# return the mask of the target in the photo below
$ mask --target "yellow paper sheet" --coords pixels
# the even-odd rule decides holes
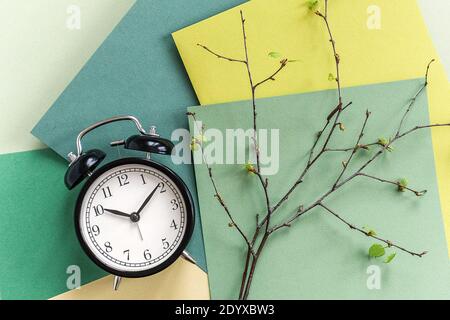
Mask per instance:
[[[277,76],[275,81],[260,87],[257,93],[258,98],[334,88],[334,81],[328,81],[329,72],[335,74],[334,60],[323,21],[309,10],[304,0],[254,0],[177,32],[173,36],[190,78],[201,104],[209,104],[250,99],[249,85],[245,67],[241,64],[218,59],[196,45],[200,43],[221,54],[238,59],[244,59],[241,24],[239,10],[243,10],[245,16],[250,64],[256,82],[266,78],[278,68],[280,59],[274,59],[268,56],[268,52],[280,52],[283,57],[300,60],[291,64]],[[424,76],[426,64],[433,58],[438,58],[429,36],[416,2],[412,0],[329,0],[329,16],[341,61],[341,80],[344,87],[416,78]],[[437,127],[432,133],[441,204],[448,244],[450,248],[450,142],[450,129]],[[428,89],[430,118],[433,123],[450,122],[450,89],[442,65],[439,60],[432,67]],[[358,106],[365,109],[371,106]]]
[[[206,273],[196,266],[180,257],[173,265],[161,272],[155,275],[143,278],[133,279],[122,279],[120,286],[118,291],[113,291],[113,276],[108,276],[93,282],[85,285],[78,289],[72,290],[52,298],[52,300],[180,300],[209,299],[209,293]]]

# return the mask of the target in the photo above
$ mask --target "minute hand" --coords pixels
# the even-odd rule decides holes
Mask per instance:
[[[145,207],[151,199],[155,193],[159,186],[160,185],[157,185],[145,200],[137,212],[137,214],[140,214],[141,212]]]

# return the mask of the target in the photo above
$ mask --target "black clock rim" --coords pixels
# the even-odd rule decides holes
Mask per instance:
[[[97,266],[111,274],[122,277],[131,278],[139,278],[153,275],[162,271],[171,265],[181,256],[192,236],[195,223],[195,209],[191,194],[188,188],[182,179],[172,170],[164,165],[151,160],[139,158],[123,158],[111,162],[97,169],[88,179],[81,190],[76,203],[74,216],[75,224],[75,229],[78,240],[83,250],[86,254]],[[155,267],[146,270],[133,272],[121,271],[111,268],[99,260],[88,246],[81,233],[80,218],[82,203],[88,189],[99,176],[105,172],[115,167],[126,164],[142,164],[156,169],[164,173],[173,181],[180,191],[183,198],[186,204],[186,230],[178,248],[174,252],[166,261]]]

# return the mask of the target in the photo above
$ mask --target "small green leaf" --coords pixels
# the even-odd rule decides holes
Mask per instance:
[[[319,1],[317,0],[307,0],[306,2],[309,9],[311,10],[315,9],[318,4]]]
[[[281,53],[277,52],[270,52],[268,55],[269,57],[277,59],[281,57]]]
[[[198,149],[198,145],[199,147],[197,140],[194,138],[191,139],[190,147],[192,151],[197,151]]]
[[[367,235],[370,236],[375,236],[377,235],[376,231],[367,227],[363,227],[364,230],[367,231]]]
[[[382,146],[385,146],[389,143],[387,139],[383,137],[382,137],[378,139],[377,143]]]
[[[385,259],[384,263],[387,263],[385,264],[389,263],[395,258],[396,254],[395,252],[391,254]]]
[[[329,81],[334,81],[336,79],[332,73],[329,73],[328,78]]]
[[[195,137],[195,138],[199,143],[204,142],[208,142],[208,140],[206,136],[202,134],[200,134]]]
[[[398,191],[402,192],[406,191],[405,190],[408,185],[408,180],[405,178],[401,178],[397,183],[398,187]]]
[[[248,173],[253,174],[257,171],[256,170],[253,164],[249,163],[246,163],[244,166],[244,168]]]
[[[385,250],[383,246],[379,244],[373,244],[369,249],[369,257],[380,257],[384,255],[385,254]]]
[[[391,141],[383,137],[382,137],[378,139],[377,144],[383,146],[384,148],[385,146],[387,151],[391,152],[395,149],[393,147],[388,144],[391,142]]]

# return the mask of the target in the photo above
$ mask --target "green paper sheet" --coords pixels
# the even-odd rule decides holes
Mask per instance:
[[[74,226],[74,208],[77,192],[69,192],[64,185],[63,178],[68,164],[50,149],[9,154],[0,156],[0,174],[2,182],[0,186],[0,275],[0,299],[46,299],[69,290],[67,286],[67,280],[73,271],[69,270],[70,274],[66,273],[69,266],[74,265],[79,266],[81,273],[81,284],[88,283],[105,275],[83,252],[76,237]]]
[[[414,194],[398,192],[395,186],[359,177],[328,198],[324,203],[357,226],[374,229],[378,235],[418,252],[430,251],[424,258],[417,258],[396,250],[386,249],[398,254],[390,264],[383,263],[383,259],[368,259],[368,248],[376,241],[350,229],[333,216],[318,208],[305,215],[288,228],[273,234],[259,261],[250,295],[250,299],[450,299],[450,269],[439,202],[430,132],[426,129],[398,141],[393,152],[384,154],[365,171],[389,180],[407,178],[412,188],[429,190],[425,196],[418,198]],[[269,98],[257,101],[259,128],[280,129],[280,169],[278,174],[269,177],[269,188],[272,201],[278,200],[294,182],[303,168],[315,134],[319,131],[336,100],[336,92],[332,90],[304,94]],[[197,164],[195,169],[205,243],[211,295],[213,299],[237,299],[245,255],[245,245],[235,229],[228,227],[229,220],[214,197],[205,165]],[[383,136],[387,138],[394,133],[409,100],[417,91],[423,80],[409,80],[398,82],[348,88],[343,91],[345,102],[353,101],[353,105],[341,116],[346,129],[337,132],[329,147],[350,147],[354,145],[367,109],[372,112],[363,142],[370,142]],[[255,176],[248,175],[241,165],[216,165],[213,168],[220,192],[235,218],[247,234],[253,234],[255,226],[255,214],[264,212],[264,200]],[[305,178],[304,182],[272,219],[273,224],[279,223],[294,213],[300,204],[307,205],[320,196],[335,180],[347,155],[334,151],[321,159]],[[252,128],[251,105],[249,101],[189,108],[209,128],[225,129]],[[425,93],[418,98],[415,108],[406,121],[405,128],[428,123],[427,97]],[[367,284],[373,265],[380,267],[380,289],[369,289]],[[368,151],[359,150],[349,170],[360,165],[376,151],[375,147]]]
[[[96,121],[113,116],[128,114],[138,117],[147,130],[151,125],[156,125],[161,135],[169,138],[175,128],[187,128],[187,123],[184,113],[186,107],[198,103],[196,99],[171,37],[172,32],[244,2],[240,0],[217,1],[201,0],[184,0],[156,1],[140,0],[136,3],[77,76],[32,131],[34,135],[59,154],[64,157],[75,148],[75,138],[80,131]],[[125,138],[136,133],[131,124],[119,124],[97,131],[86,139],[86,148],[100,148],[108,152],[108,161],[118,156],[117,151],[107,148],[110,141]],[[206,271],[206,265],[198,211],[195,230],[187,249],[202,269]],[[192,166],[186,165],[173,165],[169,158],[157,158],[162,162],[172,168],[182,177],[195,197],[196,191]],[[122,151],[122,156],[130,154]]]

